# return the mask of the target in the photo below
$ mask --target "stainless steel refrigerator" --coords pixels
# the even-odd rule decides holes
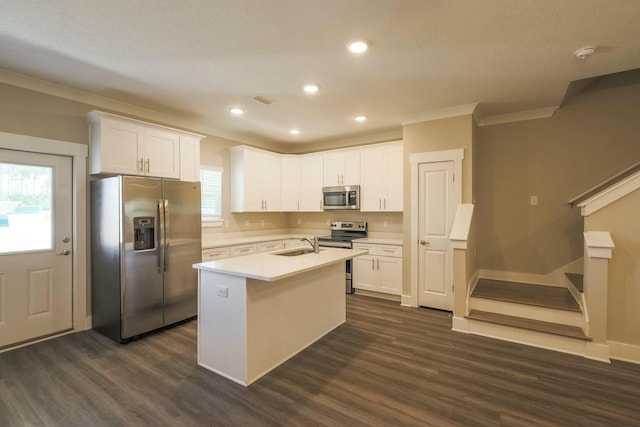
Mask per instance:
[[[91,239],[92,321],[94,329],[119,342],[125,342],[137,336],[195,316],[197,312],[197,274],[191,265],[201,261],[201,201],[200,183],[138,177],[116,176],[91,181]]]

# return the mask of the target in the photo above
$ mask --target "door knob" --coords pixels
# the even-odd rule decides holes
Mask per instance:
[[[57,255],[65,255],[65,256],[70,254],[71,252],[70,250],[66,249],[60,252],[57,252]]]
[[[67,243],[71,242],[70,241],[70,238],[69,237],[65,237],[62,241],[62,242]]]
[[[431,243],[429,242],[424,240],[420,240],[420,244],[423,245],[428,245]]]

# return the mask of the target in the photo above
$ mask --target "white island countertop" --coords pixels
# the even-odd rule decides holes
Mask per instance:
[[[328,248],[320,248],[319,254],[311,253],[295,256],[276,255],[279,253],[294,249],[279,250],[274,252],[264,253],[194,264],[194,268],[201,270],[221,273],[264,281],[275,281],[296,275],[332,264],[339,263],[358,256],[367,254],[367,250]]]

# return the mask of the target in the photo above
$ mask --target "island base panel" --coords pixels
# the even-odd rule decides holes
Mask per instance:
[[[273,282],[268,282],[213,272],[201,271],[199,290],[200,294],[198,321],[198,364],[245,386],[250,384],[322,337],[346,321],[346,296],[344,292],[344,263],[338,263]],[[227,297],[219,296],[217,291],[220,287],[229,289]]]

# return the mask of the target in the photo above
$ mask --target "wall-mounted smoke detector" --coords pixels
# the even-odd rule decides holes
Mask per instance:
[[[588,46],[579,49],[574,53],[577,58],[581,60],[583,60],[591,56],[595,53],[597,47],[593,46]]]

